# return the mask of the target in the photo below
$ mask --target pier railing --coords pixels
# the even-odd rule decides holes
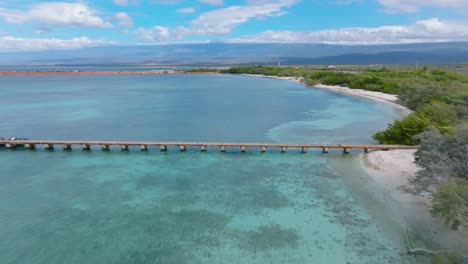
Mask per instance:
[[[209,148],[218,148],[222,153],[230,149],[237,149],[244,153],[249,149],[258,149],[262,152],[266,152],[269,149],[276,149],[286,153],[288,149],[297,149],[304,153],[311,149],[321,149],[323,153],[327,153],[331,150],[341,150],[345,153],[350,153],[351,150],[361,150],[367,152],[374,150],[418,149],[418,146],[392,145],[360,145],[338,144],[297,144],[275,143],[239,143],[217,142],[160,142],[138,141],[108,141],[64,140],[0,140],[0,146],[9,149],[14,149],[18,147],[22,147],[28,149],[34,149],[41,145],[44,149],[51,150],[57,147],[61,147],[65,150],[71,150],[74,146],[85,150],[91,150],[91,147],[99,147],[105,151],[110,150],[110,146],[116,146],[123,151],[128,151],[130,147],[136,147],[143,151],[147,151],[150,148],[156,148],[162,151],[167,151],[169,147],[175,147],[184,152],[188,148],[197,148],[204,153]]]

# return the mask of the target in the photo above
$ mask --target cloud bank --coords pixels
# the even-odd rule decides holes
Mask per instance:
[[[21,10],[0,8],[0,15],[7,23],[16,24],[23,24],[29,22],[35,22],[48,25],[69,26],[76,26],[98,28],[109,28],[113,26],[109,23],[104,21],[104,19],[98,16],[96,11],[91,8],[87,5],[83,3],[51,2],[35,4],[34,6],[27,10]]]
[[[80,37],[69,39],[45,38],[24,38],[6,37],[2,37],[0,40],[0,52],[22,51],[26,51],[51,50],[76,49],[93,46],[106,45],[111,45],[116,43],[101,40],[91,39],[84,37]]]
[[[421,9],[427,7],[447,8],[454,9],[463,9],[468,10],[468,0],[378,0],[379,3],[385,7],[385,11],[392,13],[400,12],[411,13],[417,12]]]
[[[386,44],[397,44],[412,43],[435,42],[468,41],[468,21],[444,21],[437,18],[422,20],[418,21],[411,25],[384,26],[373,28],[348,28],[333,30],[309,31],[298,32],[292,31],[281,31],[269,30],[256,35],[230,40],[230,42],[265,43],[312,43],[335,44],[349,45]]]

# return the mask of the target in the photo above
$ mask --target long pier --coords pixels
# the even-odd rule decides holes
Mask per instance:
[[[337,144],[295,144],[273,143],[238,143],[216,142],[159,142],[137,141],[97,141],[75,140],[68,141],[64,140],[0,140],[0,146],[10,149],[14,149],[17,147],[23,147],[27,149],[35,149],[40,146],[47,150],[52,150],[58,146],[65,150],[71,150],[74,146],[85,150],[91,150],[91,147],[98,147],[107,152],[112,146],[120,148],[123,151],[127,151],[132,147],[136,147],[143,151],[147,151],[150,148],[156,148],[162,151],[167,151],[169,147],[173,147],[177,148],[181,151],[185,151],[189,148],[198,148],[201,152],[205,152],[209,148],[219,148],[220,152],[225,152],[229,149],[236,149],[245,152],[249,149],[258,149],[262,152],[266,152],[269,149],[276,149],[286,153],[290,149],[296,149],[305,154],[309,149],[320,149],[323,153],[327,153],[331,150],[341,150],[346,154],[353,150],[361,150],[365,152],[376,150],[416,149],[419,147],[415,146],[393,145],[359,145]]]

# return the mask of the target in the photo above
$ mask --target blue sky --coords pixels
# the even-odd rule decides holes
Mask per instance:
[[[342,44],[348,45],[359,44],[380,44],[455,41],[468,41],[468,0],[276,0],[103,0],[47,1],[5,0],[0,3],[0,51],[64,49],[101,45],[135,45],[198,42],[244,42],[253,43],[260,42],[313,43]]]

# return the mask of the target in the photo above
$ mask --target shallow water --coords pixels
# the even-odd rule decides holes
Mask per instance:
[[[324,156],[318,151],[302,154],[292,150],[284,154],[273,152],[263,154],[252,150],[245,154],[232,149],[223,154],[214,148],[203,154],[193,149],[181,154],[175,150],[164,153],[155,150],[122,152],[115,150],[109,152],[72,150],[34,151],[0,149],[0,255],[4,263],[402,263],[409,261],[401,256],[403,235],[374,218],[376,211],[358,199],[348,179],[363,176],[353,170],[345,173],[335,169],[331,163],[342,158],[340,152]],[[99,139],[205,141],[263,141],[325,143],[333,142],[368,143],[371,134],[399,116],[392,107],[371,101],[308,88],[294,82],[223,75],[164,75],[154,76],[2,76],[0,92],[0,136],[21,136],[39,139]]]

